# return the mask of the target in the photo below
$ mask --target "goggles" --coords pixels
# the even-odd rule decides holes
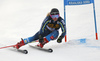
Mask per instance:
[[[59,18],[59,14],[55,15],[50,15],[52,19],[53,18]]]

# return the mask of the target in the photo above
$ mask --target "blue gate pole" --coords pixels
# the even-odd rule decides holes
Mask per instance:
[[[66,24],[66,8],[65,7],[66,5],[65,5],[65,1],[64,1],[64,21],[65,21],[65,24]],[[65,35],[65,42],[67,42],[67,35]],[[67,33],[67,31],[66,32]],[[66,26],[66,25],[65,26]]]
[[[93,5],[94,17],[95,29],[96,40],[98,40],[98,36],[97,29],[96,18],[95,7],[94,0],[93,1]]]

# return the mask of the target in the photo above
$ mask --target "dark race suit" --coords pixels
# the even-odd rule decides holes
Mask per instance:
[[[43,36],[41,37],[47,37],[45,38],[49,41],[57,38],[59,34],[59,30],[61,27],[62,33],[60,36],[64,37],[66,33],[66,29],[64,20],[60,17],[59,17],[57,21],[51,20],[53,19],[49,16],[47,16],[44,20],[41,27],[40,31],[37,32],[34,36],[30,37],[24,39],[25,44],[29,43],[30,42],[35,41],[39,39],[39,35]]]

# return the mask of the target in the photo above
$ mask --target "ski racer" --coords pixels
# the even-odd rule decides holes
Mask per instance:
[[[35,35],[27,38],[22,39],[21,41],[17,43],[15,47],[18,49],[22,46],[23,46],[29,43],[34,41],[39,40],[39,44],[36,46],[43,48],[44,45],[52,40],[58,39],[57,40],[57,42],[60,43],[62,42],[62,40],[66,34],[66,29],[64,19],[60,16],[59,11],[57,8],[53,8],[53,10],[52,8],[49,14],[48,12],[48,14],[44,20],[40,29]],[[58,38],[59,33],[59,29],[61,28],[62,32],[62,33]]]

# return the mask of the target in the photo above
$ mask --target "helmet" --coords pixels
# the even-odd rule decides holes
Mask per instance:
[[[54,15],[59,14],[59,10],[57,8],[53,8],[50,13],[50,15]]]

